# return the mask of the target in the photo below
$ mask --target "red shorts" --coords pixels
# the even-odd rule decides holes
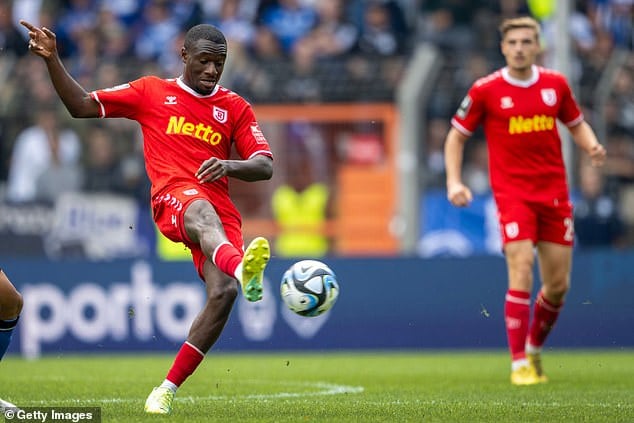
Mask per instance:
[[[508,199],[501,200],[497,199],[498,217],[503,244],[515,241],[530,239],[535,244],[540,241],[545,241],[572,247],[574,239],[573,207],[571,202],[567,200],[550,202],[529,202],[520,200]]]
[[[244,245],[241,229],[241,219],[235,210],[230,210],[216,206],[212,200],[211,193],[204,191],[196,184],[184,183],[172,185],[164,189],[159,193],[153,196],[151,203],[152,207],[153,219],[161,233],[174,242],[182,242],[191,250],[193,261],[200,277],[204,280],[203,266],[207,258],[198,244],[193,242],[186,233],[184,222],[184,217],[186,209],[193,201],[201,199],[212,204],[221,220],[224,230],[229,242],[241,251]]]

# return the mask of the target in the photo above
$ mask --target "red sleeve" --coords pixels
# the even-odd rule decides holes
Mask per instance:
[[[561,85],[562,83],[561,94],[562,98],[561,105],[558,116],[556,117],[568,127],[574,126],[581,122],[584,118],[583,114],[565,77],[561,76]]]
[[[135,81],[123,84],[114,87],[94,91],[90,94],[101,106],[101,118],[124,118],[135,119],[138,112],[138,107],[144,104],[144,95],[146,78],[142,78]]]
[[[246,159],[250,158],[258,154],[264,154],[272,157],[270,147],[263,133],[260,129],[253,110],[249,104],[245,102],[236,124],[233,138],[235,143],[236,149],[241,158]]]

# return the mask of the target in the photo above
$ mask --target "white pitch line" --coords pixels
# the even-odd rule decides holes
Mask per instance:
[[[179,402],[183,401],[194,402],[203,400],[230,401],[254,399],[264,400],[290,398],[296,398],[360,393],[364,391],[364,387],[360,386],[353,386],[334,384],[326,382],[305,382],[281,381],[277,385],[316,388],[316,391],[300,392],[282,392],[267,394],[225,395],[193,396],[175,397],[175,401]],[[96,398],[92,399],[74,399],[64,400],[64,402],[71,402],[75,404],[88,405],[102,404],[142,402],[143,398]],[[270,384],[271,381],[246,380],[236,383],[259,384]],[[34,404],[46,405],[51,404],[51,400],[43,401],[44,400],[31,403]]]

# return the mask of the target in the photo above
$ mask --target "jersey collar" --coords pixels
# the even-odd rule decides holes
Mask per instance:
[[[504,67],[501,71],[503,79],[510,84],[515,86],[522,87],[528,87],[534,84],[538,81],[539,77],[539,71],[537,65],[532,65],[531,67],[532,77],[526,80],[521,80],[514,78],[510,76],[508,67]]]
[[[204,98],[211,97],[215,95],[219,89],[219,85],[217,83],[216,85],[211,93],[207,95],[203,95],[197,92],[187,85],[183,80],[183,76],[181,74],[176,80],[176,81],[180,88],[184,90],[197,97]]]

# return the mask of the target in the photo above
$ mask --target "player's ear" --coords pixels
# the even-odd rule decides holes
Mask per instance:
[[[187,59],[187,51],[185,47],[183,46],[181,49],[181,56],[183,63],[185,63]]]

